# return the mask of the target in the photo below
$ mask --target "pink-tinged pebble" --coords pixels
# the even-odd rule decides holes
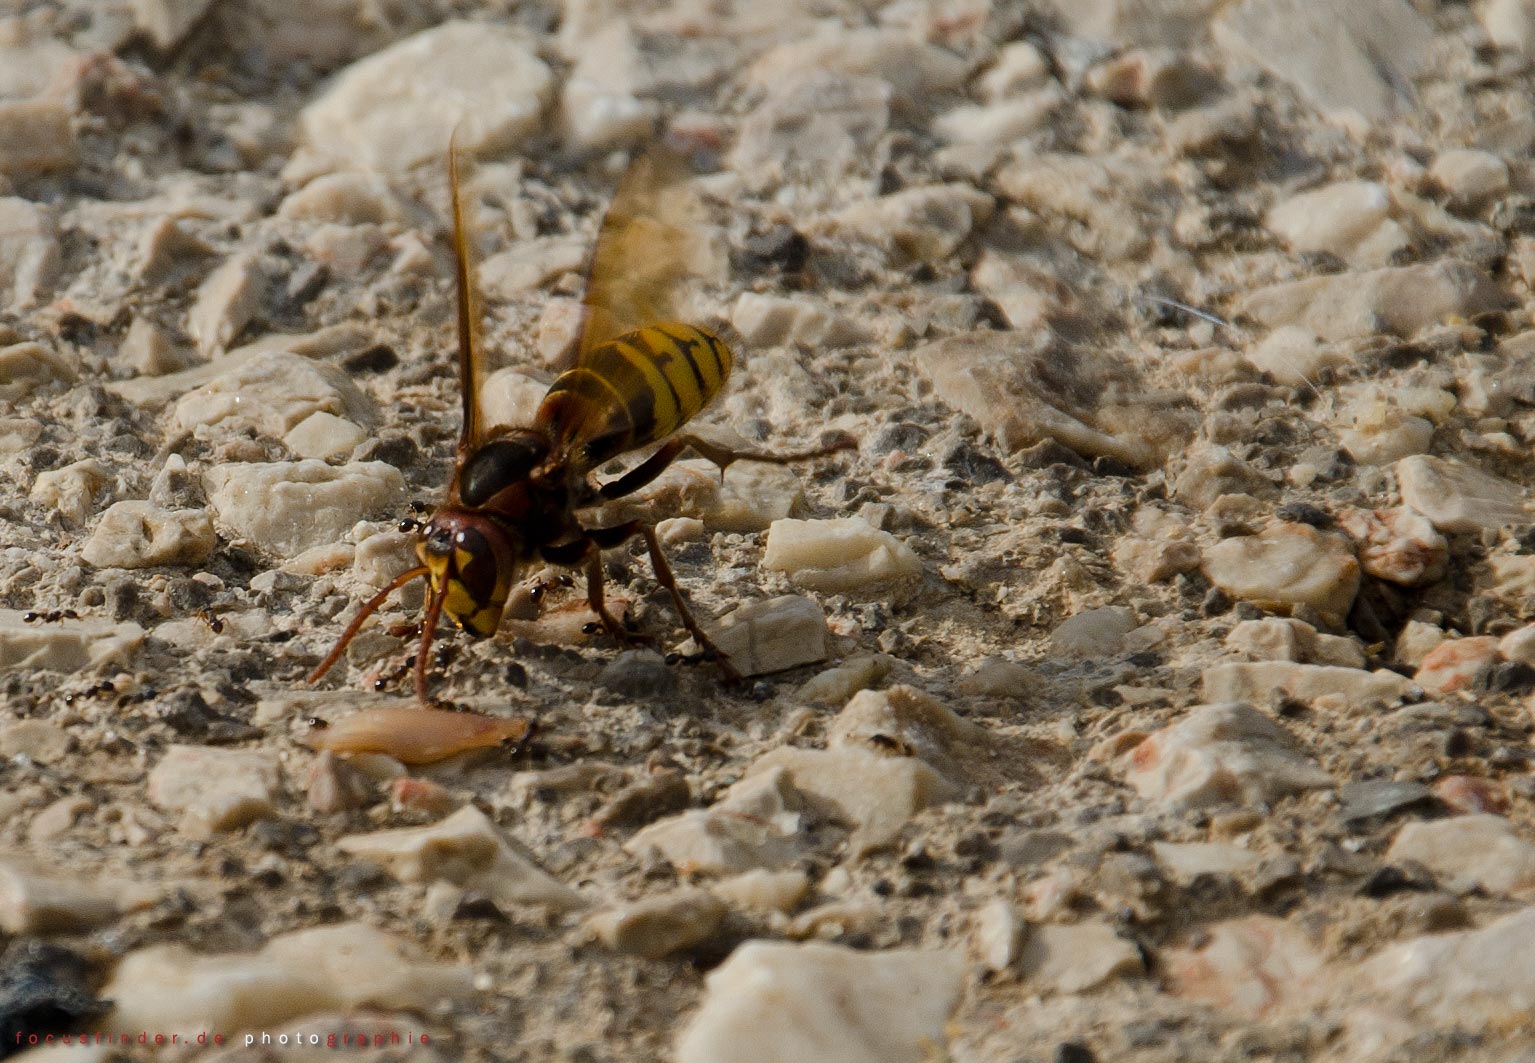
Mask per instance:
[[[442,814],[455,810],[460,803],[450,790],[437,783],[423,779],[403,776],[394,780],[390,786],[390,807],[396,811],[417,811]]]
[[[1508,810],[1509,802],[1505,790],[1498,782],[1481,777],[1458,775],[1451,775],[1439,779],[1431,788],[1436,797],[1455,812],[1467,814],[1484,813],[1503,814]]]
[[[1440,644],[1425,656],[1414,678],[1415,682],[1424,689],[1432,693],[1446,694],[1467,689],[1480,670],[1497,659],[1499,639],[1491,636],[1477,636],[1448,641]]]
[[[1352,510],[1340,514],[1338,522],[1354,541],[1363,570],[1369,575],[1404,586],[1422,586],[1443,578],[1448,558],[1448,543],[1427,518],[1406,507],[1374,511]]]

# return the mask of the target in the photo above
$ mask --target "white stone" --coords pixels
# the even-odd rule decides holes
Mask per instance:
[[[1322,342],[1308,329],[1294,325],[1286,325],[1274,330],[1246,351],[1247,360],[1282,384],[1315,386],[1319,373],[1345,365],[1349,358],[1340,347]]]
[[[968,237],[973,228],[986,222],[995,208],[991,197],[967,184],[953,183],[909,189],[852,204],[818,225],[810,227],[812,231],[865,242],[881,249],[893,264],[946,261]]]
[[[966,104],[955,107],[936,117],[932,124],[933,131],[947,143],[1004,147],[1048,126],[1056,111],[1064,101],[1064,94],[1055,85],[1024,96],[983,105]]]
[[[1498,156],[1486,151],[1474,149],[1452,149],[1439,153],[1428,172],[1445,190],[1451,206],[1463,209],[1473,209],[1507,192],[1510,184],[1509,165]]]
[[[97,568],[141,568],[168,565],[200,565],[212,556],[216,543],[212,519],[205,510],[166,510],[146,501],[128,500],[114,504],[106,510],[81,550],[81,559]]]
[[[260,308],[265,292],[265,279],[257,257],[249,252],[232,256],[209,275],[199,287],[197,296],[187,318],[187,331],[204,355],[210,356],[223,352],[253,319]]]
[[[1007,254],[988,248],[982,251],[970,275],[971,286],[994,303],[1014,329],[1047,328],[1053,317],[1073,315],[1075,296],[1050,271],[1024,257]]]
[[[774,521],[769,529],[763,564],[767,569],[785,573],[794,583],[816,591],[831,593],[863,590],[870,586],[919,578],[923,565],[915,553],[892,534],[874,528],[859,518],[796,520],[791,518]]]
[[[405,215],[396,197],[382,177],[369,173],[341,172],[321,175],[286,197],[278,210],[279,217],[302,221],[353,226],[370,224],[379,225],[401,222]]]
[[[1126,777],[1143,798],[1178,808],[1197,808],[1230,803],[1268,804],[1290,794],[1333,785],[1331,777],[1294,749],[1290,736],[1273,721],[1247,704],[1227,703],[1198,707],[1182,720],[1155,733],[1135,747],[1122,759]]]
[[[293,427],[283,438],[284,443],[301,458],[334,459],[345,457],[368,438],[368,432],[356,423],[322,410],[313,413]]]
[[[259,752],[186,745],[170,745],[148,776],[149,800],[164,810],[183,813],[182,829],[195,836],[204,838],[215,832],[236,829],[275,813],[274,803],[280,790],[279,766],[274,756]]]
[[[644,138],[653,132],[660,109],[655,101],[638,98],[643,60],[635,41],[633,28],[623,19],[615,19],[583,41],[575,62],[561,89],[561,120],[567,143],[581,151],[616,149]]]
[[[1405,0],[1356,0],[1335,10],[1320,8],[1304,0],[1244,0],[1225,7],[1212,25],[1215,40],[1224,50],[1289,82],[1325,112],[1381,119],[1411,104],[1403,90],[1428,65],[1434,26]]]
[[[1488,814],[1458,816],[1434,821],[1408,823],[1402,827],[1385,856],[1387,862],[1414,861],[1429,869],[1445,887],[1458,891],[1481,889],[1496,895],[1535,889],[1535,845],[1521,836],[1513,823],[1500,816]]]
[[[753,189],[765,189],[788,176],[803,176],[820,182],[856,167],[889,128],[892,90],[889,84],[875,77],[855,76],[824,69],[811,69],[772,84],[763,100],[743,120],[730,158],[734,168]]]
[[[60,249],[56,224],[52,212],[42,205],[17,197],[0,197],[0,308],[23,309],[34,305],[49,292],[55,281],[60,263]]]
[[[346,836],[336,842],[339,851],[383,866],[399,881],[411,883],[449,882],[464,889],[481,893],[495,903],[508,908],[533,905],[554,912],[572,911],[587,905],[581,895],[539,868],[530,850],[500,829],[481,810],[468,805],[441,822],[422,827],[396,829]]]
[[[1449,553],[1448,543],[1427,517],[1410,508],[1399,507],[1385,510],[1346,510],[1338,516],[1338,525],[1353,538],[1363,571],[1368,575],[1404,586],[1421,586],[1436,582],[1445,575]]]
[[[1257,866],[1261,860],[1258,854],[1235,845],[1215,842],[1172,843],[1168,842],[1153,842],[1152,849],[1158,862],[1181,881],[1189,882],[1202,875],[1235,875]]]
[[[657,853],[681,870],[700,873],[737,874],[760,868],[775,869],[791,861],[800,853],[797,839],[805,804],[782,770],[757,773],[732,786],[720,800],[706,810],[691,810],[659,820],[638,832],[623,847],[633,854]]]
[[[775,871],[764,868],[755,868],[719,881],[709,886],[712,892],[732,907],[787,914],[793,911],[809,893],[810,879],[804,870],[794,869]]]
[[[1249,1019],[1263,1019],[1288,1002],[1305,1001],[1318,985],[1327,965],[1303,932],[1281,920],[1265,915],[1253,915],[1219,922],[1200,931],[1205,939],[1196,946],[1166,950],[1163,964],[1172,992],[1179,997],[1210,1005]]]
[[[79,158],[70,110],[65,103],[55,98],[40,97],[35,99],[17,100],[0,98],[0,176],[28,178],[73,168]]]
[[[1425,418],[1409,414],[1383,401],[1375,401],[1356,415],[1352,427],[1340,430],[1339,439],[1343,447],[1356,462],[1363,465],[1384,466],[1411,455],[1428,453],[1434,434],[1434,424]]]
[[[1015,41],[1002,46],[998,51],[992,65],[975,80],[975,86],[983,98],[991,102],[997,102],[1026,89],[1034,87],[1049,78],[1051,73],[1050,61],[1036,45],[1028,41]]]
[[[292,1019],[322,1011],[352,1012],[364,1008],[431,1011],[444,999],[463,1000],[471,995],[472,973],[466,966],[426,962],[404,941],[362,923],[340,923],[280,934],[255,953],[198,954],[179,944],[156,944],[131,952],[119,962],[102,995],[116,1005],[105,1021],[113,1028],[180,1034],[184,1043],[192,1043],[199,1032],[220,1031],[228,1038],[239,1032],[269,1030]]]
[[[487,428],[496,426],[525,427],[533,423],[538,407],[549,388],[549,382],[510,368],[503,368],[489,375],[483,382],[480,395],[481,409]]]
[[[825,750],[790,748],[775,749],[754,762],[748,772],[748,778],[763,772],[779,771],[818,813],[855,831],[848,844],[855,857],[895,842],[905,822],[922,809],[958,798],[958,786],[921,759],[909,756],[886,756],[861,746],[848,745]]]
[[[480,264],[479,275],[481,286],[488,297],[510,301],[537,290],[544,285],[569,273],[578,273],[586,263],[590,248],[588,240],[563,235],[555,235],[520,241],[515,248],[488,257]]]
[[[59,469],[39,473],[29,493],[29,498],[53,509],[69,524],[78,526],[86,521],[94,513],[96,497],[113,479],[111,472],[96,459],[86,458]]]
[[[1279,283],[1249,292],[1237,304],[1238,310],[1266,326],[1303,325],[1324,340],[1335,341],[1383,333],[1409,337],[1422,329],[1457,317],[1465,318],[1496,306],[1497,294],[1485,271],[1468,263],[1443,258],[1433,263],[1353,272]]]
[[[1410,619],[1402,628],[1393,647],[1393,657],[1398,663],[1414,668],[1418,667],[1427,656],[1431,652],[1447,638],[1446,634],[1438,625]]]
[[[788,944],[756,941],[740,946],[722,965],[707,976],[704,1002],[677,1038],[676,1063],[809,1063],[813,1060],[841,1063],[923,1063],[946,1043],[945,1023],[958,1001],[963,982],[964,960],[958,952],[927,950],[864,952],[826,944]]]
[[[1535,11],[1527,0],[1490,0],[1478,11],[1483,25],[1490,40],[1499,47],[1528,54],[1535,52]]]
[[[831,654],[830,638],[822,608],[810,599],[792,595],[747,603],[724,615],[709,628],[710,636],[744,676],[764,675],[824,660]]]
[[[383,462],[356,462],[335,468],[313,459],[294,463],[258,463],[218,465],[204,473],[204,484],[218,521],[262,550],[284,558],[294,557],[306,550],[336,541],[360,518],[387,512],[402,503],[406,485],[398,469]]]
[[[1531,522],[1531,512],[1527,506],[1523,489],[1509,481],[1454,460],[1418,455],[1405,458],[1396,463],[1395,469],[1403,502],[1428,518],[1442,532],[1463,533],[1490,530]]]
[[[1288,610],[1300,605],[1309,605],[1331,620],[1340,622],[1351,606],[1360,584],[1360,566],[1347,540],[1341,536],[1320,531],[1308,525],[1280,523],[1255,536],[1238,536],[1222,540],[1204,551],[1202,569],[1211,582],[1232,597],[1253,602],[1265,608]]]
[[[145,631],[135,623],[114,624],[97,620],[67,620],[49,624],[27,623],[21,610],[0,610],[0,670],[36,670],[68,673],[103,667],[110,664],[126,665],[133,660],[142,644]]]
[[[972,920],[972,941],[974,949],[986,970],[996,973],[1004,971],[1018,960],[1023,942],[1023,922],[1015,907],[1005,899],[995,899],[984,906]]]
[[[352,64],[337,77],[325,93],[303,110],[299,123],[308,150],[335,168],[360,168],[398,176],[420,165],[443,167],[450,134],[457,129],[457,146],[472,155],[509,150],[536,130],[553,91],[553,75],[518,32],[492,23],[452,21],[415,35]]]
[[[1242,621],[1228,634],[1225,644],[1257,660],[1271,660],[1330,665],[1362,669],[1366,663],[1364,649],[1350,639],[1322,634],[1309,624],[1290,618],[1267,617],[1262,619]],[[1222,697],[1218,700],[1241,700]]]
[[[131,0],[132,13],[137,27],[147,34],[156,47],[166,51],[175,46],[210,7],[211,0]]]
[[[1125,637],[1138,626],[1133,610],[1118,606],[1109,606],[1085,611],[1070,617],[1057,626],[1050,636],[1051,649],[1056,653],[1067,657],[1094,658],[1113,656],[1124,651]]]
[[[1032,983],[1064,993],[1080,993],[1100,985],[1111,979],[1144,973],[1144,962],[1140,950],[1134,943],[1119,936],[1107,921],[1090,920],[1070,925],[1047,924],[1031,928],[1024,943],[1019,962],[1020,973]]]
[[[937,94],[959,89],[968,73],[968,63],[945,49],[917,40],[901,30],[870,27],[849,29],[823,22],[816,33],[774,46],[753,63],[746,73],[747,85],[764,90],[809,72],[829,71],[848,75],[876,77],[889,84],[894,108],[911,113],[920,113]]]
[[[686,887],[672,892],[601,910],[588,918],[586,924],[602,944],[616,951],[654,960],[706,943],[718,930],[727,911],[725,903],[704,889]]]
[[[1138,468],[1151,461],[1150,448],[1136,440],[1122,440],[1092,427],[1053,403],[1063,401],[1045,390],[1043,384],[1021,368],[1033,354],[1027,341],[1010,332],[984,331],[946,337],[918,348],[912,356],[920,371],[932,382],[939,399],[973,418],[1007,451],[1019,450],[1048,438],[1085,455],[1110,457]]]
[[[796,693],[797,699],[812,704],[839,706],[859,692],[877,683],[888,675],[894,664],[894,659],[885,654],[862,654],[817,674],[800,686]]]
[[[1330,696],[1342,698],[1350,705],[1362,707],[1397,704],[1414,696],[1415,688],[1412,680],[1386,669],[1369,672],[1355,665],[1343,666],[1299,663],[1273,660],[1250,663],[1223,663],[1205,669],[1202,679],[1202,696],[1210,702],[1243,701],[1264,702],[1278,692],[1308,704]]]
[[[103,878],[43,869],[22,858],[7,856],[0,859],[0,928],[13,935],[23,936],[76,933],[111,923],[125,908],[119,889]]]
[[[1535,666],[1535,623],[1514,630],[1501,638],[1498,645],[1499,655],[1507,660]]]
[[[750,349],[774,346],[798,346],[810,348],[825,346],[844,346],[857,340],[859,334],[821,302],[805,294],[788,297],[743,291],[733,306],[731,321]]]
[[[1390,221],[1391,201],[1388,190],[1381,183],[1355,180],[1335,183],[1296,194],[1274,205],[1265,216],[1265,225],[1298,252],[1327,252],[1358,265],[1385,265],[1392,253],[1410,240],[1401,226]]]
[[[1348,974],[1356,988],[1361,983],[1395,1009],[1388,1035],[1400,1038],[1423,1029],[1425,1023],[1469,1033],[1494,1029],[1522,1031],[1535,1007],[1535,908],[1525,907],[1474,930],[1420,936],[1386,947]]]

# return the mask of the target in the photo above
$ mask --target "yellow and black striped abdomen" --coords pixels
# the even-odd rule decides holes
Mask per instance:
[[[726,383],[733,357],[725,342],[706,330],[680,323],[665,323],[635,330],[595,347],[583,357],[579,365],[558,377],[541,403],[537,423],[550,429],[560,451],[585,468],[593,468],[619,454],[644,446],[672,434],[707,405]]]

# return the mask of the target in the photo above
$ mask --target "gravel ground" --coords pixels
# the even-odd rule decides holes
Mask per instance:
[[[1535,465],[1535,167],[1535,10],[1524,0],[893,1],[9,0],[0,27],[0,1052],[88,1035],[25,1059],[311,1060],[348,1046],[359,1058],[813,1063],[1535,1059],[1535,788],[1529,695],[1535,687]],[[697,169],[691,320],[724,328],[738,347],[734,379],[698,424],[711,437],[785,451],[843,430],[859,448],[787,468],[685,461],[590,523],[656,519],[681,585],[747,680],[733,687],[696,655],[639,545],[605,555],[608,593],[661,652],[593,636],[581,578],[531,572],[495,639],[441,632],[429,680],[444,709],[418,708],[409,679],[421,585],[395,593],[324,681],[304,682],[360,605],[414,563],[411,525],[445,494],[459,429],[446,159],[452,129],[472,166],[464,195],[483,297],[490,419],[525,423],[577,338],[585,262],[627,162],[662,136]]]

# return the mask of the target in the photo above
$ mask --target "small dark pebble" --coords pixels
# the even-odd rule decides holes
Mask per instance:
[[[667,667],[665,659],[654,650],[627,650],[603,667],[597,678],[598,685],[625,697],[636,699],[664,697],[676,692],[678,680],[673,670]]]
[[[90,968],[87,960],[70,949],[32,939],[14,942],[0,962],[0,1058],[6,1058],[22,1050],[21,1040],[74,1031],[105,1015],[110,1009],[110,1002],[98,999],[90,989]]]
[[[1303,524],[1318,528],[1327,528],[1333,524],[1333,517],[1325,511],[1314,505],[1302,502],[1291,502],[1280,507],[1275,515],[1282,521]]]
[[[1405,891],[1421,891],[1432,890],[1435,884],[1431,876],[1418,867],[1404,868],[1388,864],[1373,873],[1360,885],[1358,891],[1360,895],[1372,898],[1382,898]]]
[[[1054,1063],[1097,1063],[1097,1058],[1090,1047],[1080,1042],[1065,1042],[1057,1045],[1053,1058]]]
[[[392,348],[384,344],[376,344],[343,360],[343,365],[350,373],[380,373],[388,371],[399,364],[399,357]]]

